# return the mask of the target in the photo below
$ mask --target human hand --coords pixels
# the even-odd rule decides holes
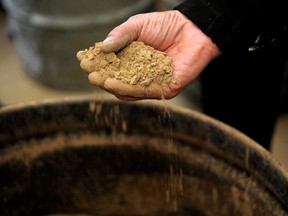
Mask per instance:
[[[164,52],[173,59],[173,75],[177,81],[164,88],[158,88],[154,86],[146,88],[141,88],[136,91],[128,85],[114,85],[120,82],[114,79],[101,78],[97,72],[92,72],[87,76],[90,82],[100,87],[113,94],[120,99],[125,100],[135,100],[153,98],[164,98],[169,99],[174,97],[199,75],[204,68],[215,58],[221,54],[216,44],[207,36],[194,24],[178,11],[157,12],[135,15],[122,24],[118,26],[109,33],[105,41],[100,47],[102,51],[107,53],[112,52],[116,52],[124,47],[133,41],[141,41],[150,46],[156,49]]]

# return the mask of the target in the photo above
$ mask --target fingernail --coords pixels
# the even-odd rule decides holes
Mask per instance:
[[[111,38],[107,37],[109,38],[107,38],[102,42],[104,43],[111,42]]]

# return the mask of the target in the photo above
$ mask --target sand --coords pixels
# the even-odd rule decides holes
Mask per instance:
[[[103,82],[96,82],[101,85],[107,78],[113,78],[136,89],[139,88],[148,88],[153,85],[159,86],[162,89],[173,83],[175,84],[176,80],[173,76],[172,58],[166,55],[166,53],[157,50],[150,46],[146,45],[142,42],[134,41],[118,52],[105,53],[100,50],[101,42],[95,44],[95,46],[78,52],[76,57],[79,59],[81,68],[88,74],[96,71],[100,76],[99,80],[103,78]]]

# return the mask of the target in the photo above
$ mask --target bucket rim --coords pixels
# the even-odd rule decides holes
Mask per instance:
[[[26,23],[32,26],[43,28],[56,29],[69,30],[80,29],[91,28],[91,26],[102,26],[107,25],[107,23],[115,24],[122,20],[129,15],[133,15],[142,12],[141,9],[149,7],[153,2],[153,0],[139,0],[130,5],[119,9],[120,10],[113,11],[103,14],[93,14],[77,16],[73,17],[69,16],[66,17],[64,16],[46,15],[38,13],[30,13],[22,10],[14,4],[12,0],[2,0],[3,6],[7,12],[10,17],[22,23]]]
[[[208,124],[212,129],[217,128],[217,132],[231,136],[231,140],[237,140],[232,144],[227,142],[225,145],[228,149],[222,148],[221,144],[215,144],[214,146],[204,147],[203,148],[221,158],[231,162],[237,165],[260,181],[279,201],[285,208],[288,212],[288,169],[282,164],[275,159],[269,151],[265,149],[256,142],[238,130],[199,111],[173,105],[151,100],[147,101],[126,102],[110,98],[100,98],[96,96],[73,96],[71,97],[49,99],[11,105],[8,105],[0,108],[0,124],[1,122],[1,116],[5,116],[6,114],[17,113],[28,109],[40,107],[51,107],[60,105],[75,106],[82,103],[87,104],[98,102],[102,104],[108,103],[113,105],[130,106],[140,106],[143,108],[153,109],[167,111],[172,114],[185,116],[188,119],[195,119],[200,122]],[[250,161],[256,161],[258,163],[250,163]],[[1,136],[1,129],[0,131],[0,138]]]

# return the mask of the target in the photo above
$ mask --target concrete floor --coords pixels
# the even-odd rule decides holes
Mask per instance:
[[[33,80],[24,72],[14,46],[9,39],[8,39],[4,29],[4,23],[5,19],[4,14],[0,14],[0,101],[3,105],[7,105],[27,102],[44,100],[45,99],[64,98],[72,96],[87,96],[96,94],[100,97],[107,97],[114,98],[114,97],[98,89],[94,91],[87,92],[69,91],[65,91],[52,88],[43,85]],[[272,153],[277,160],[288,167],[288,113],[285,112],[280,115],[277,123],[275,129],[272,146]],[[190,108],[200,110],[198,106],[186,100],[182,93],[174,99],[167,101],[167,103]]]

